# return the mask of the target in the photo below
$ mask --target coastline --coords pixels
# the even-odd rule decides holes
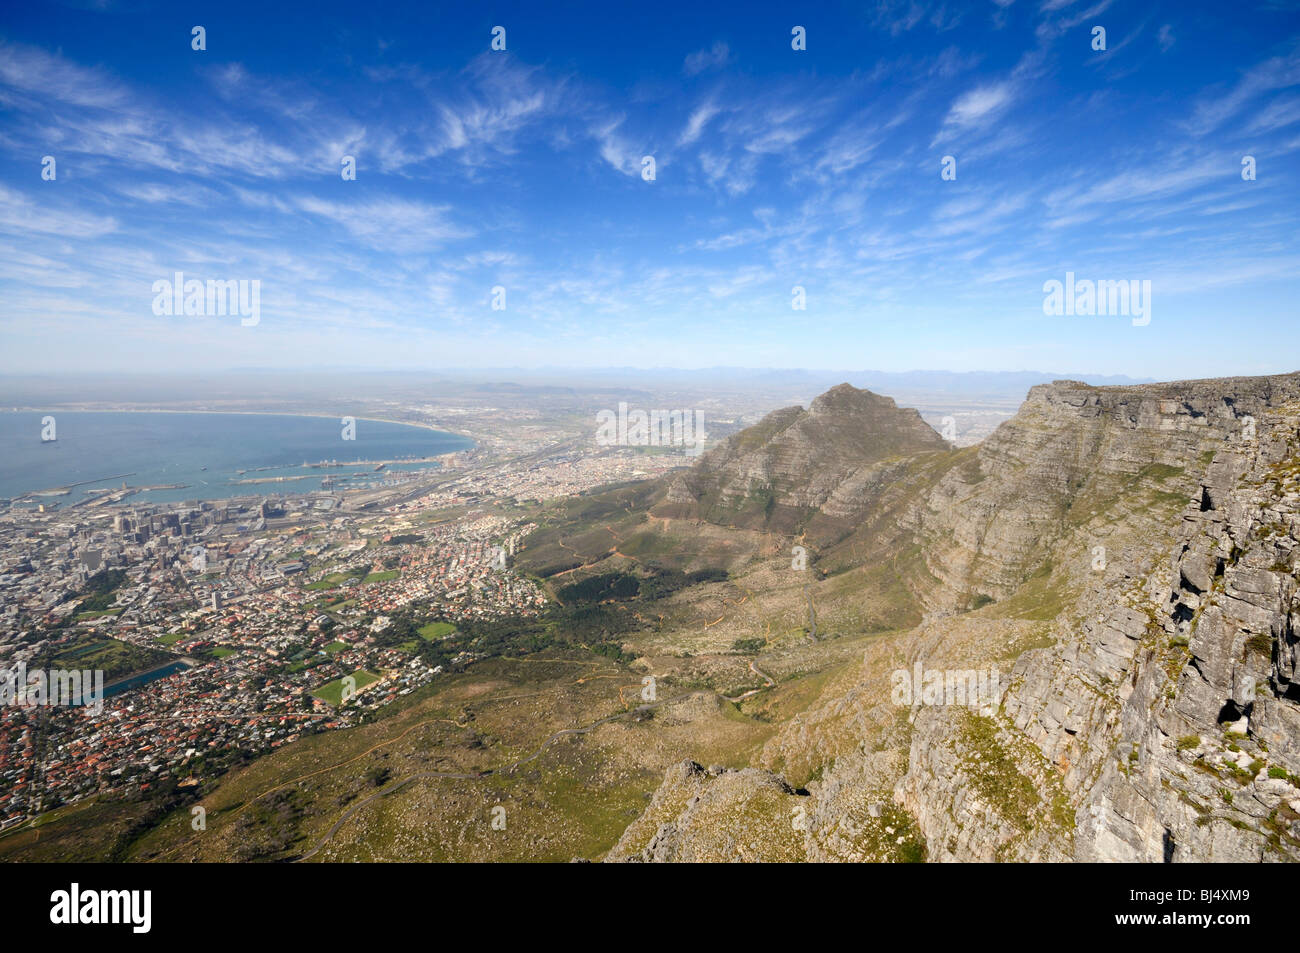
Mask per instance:
[[[33,407],[12,407],[0,408],[0,413],[35,413],[56,414],[60,412],[75,413],[159,413],[182,414],[287,416],[326,419],[339,419],[339,415],[297,411],[253,410],[194,410],[151,408],[66,407],[55,410]],[[451,433],[473,440],[477,448],[479,442],[469,430],[454,430],[419,421],[395,420],[388,418],[350,415],[353,419],[416,427],[441,433]]]
[[[339,420],[341,415],[300,411],[260,410],[211,410],[135,407],[64,407],[56,409],[10,405],[0,408],[1,414],[143,414],[201,415],[208,416],[277,416],[290,418]],[[469,442],[469,446],[426,454],[413,461],[426,465],[436,465],[440,458],[476,449],[481,445],[471,432],[452,430],[421,421],[396,420],[385,417],[352,415],[355,420],[420,429],[437,434],[456,437]],[[37,501],[37,497],[66,496],[74,488],[136,474],[122,474],[114,477],[87,480],[10,495],[13,500]],[[302,476],[230,481],[231,486],[239,485],[249,496],[258,494],[254,484],[291,482],[300,479],[316,479],[316,473]],[[191,489],[193,484],[179,485],[132,487],[132,496],[151,490]],[[237,499],[247,494],[238,490],[232,496],[210,497],[214,499]],[[68,505],[68,509],[86,504],[91,497],[84,497]],[[408,461],[396,458],[380,462],[395,465]],[[369,465],[375,461],[362,461],[359,465]],[[297,464],[283,464],[287,468],[295,468]],[[200,501],[209,497],[196,497]]]

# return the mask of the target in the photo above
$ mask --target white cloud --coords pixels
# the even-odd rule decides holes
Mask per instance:
[[[725,42],[717,41],[710,49],[700,50],[690,54],[684,59],[683,72],[690,77],[710,69],[719,68],[731,62],[731,56],[729,46]]]
[[[1213,131],[1236,115],[1257,97],[1264,93],[1300,84],[1300,52],[1293,52],[1289,56],[1271,58],[1248,70],[1227,94],[1204,97],[1196,105],[1186,126],[1193,135],[1203,136]]]
[[[679,144],[684,145],[691,144],[698,140],[704,128],[713,117],[719,114],[721,110],[711,102],[698,106],[691,114],[686,125],[679,138]]]
[[[936,137],[936,142],[948,140],[970,128],[992,120],[1010,104],[1013,98],[1014,88],[1011,82],[1005,81],[999,83],[981,86],[964,93],[955,100],[943,122],[940,132]]]
[[[114,218],[97,216],[74,208],[64,207],[64,203],[46,198],[38,202],[13,189],[0,185],[0,231],[21,235],[35,233],[74,239],[92,239],[99,238],[117,230],[119,225]],[[58,187],[55,183],[41,183],[49,191]]]
[[[381,251],[431,251],[451,241],[471,237],[473,231],[451,223],[447,216],[449,207],[393,198],[384,198],[361,202],[333,202],[310,196],[297,198],[295,205],[304,212],[339,224],[365,245]]]
[[[610,166],[621,173],[630,176],[640,176],[642,156],[650,153],[634,146],[629,138],[620,132],[626,117],[621,115],[607,119],[591,128],[590,134],[597,144],[599,156]],[[656,170],[664,164],[664,158],[656,155]]]

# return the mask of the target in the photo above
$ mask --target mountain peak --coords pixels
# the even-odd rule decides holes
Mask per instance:
[[[779,528],[804,523],[838,493],[836,506],[856,509],[870,505],[865,487],[878,488],[891,466],[916,454],[947,450],[948,444],[911,408],[899,408],[892,399],[842,382],[816,398],[807,409],[793,407],[775,411],[755,425],[732,436],[704,456],[690,473],[675,478],[662,508],[662,515],[693,515],[728,524]],[[850,481],[856,490],[841,489]]]
[[[813,400],[809,408],[809,413],[816,414],[843,412],[851,413],[872,408],[879,408],[883,410],[898,410],[892,398],[884,397],[866,389],[860,389],[848,383],[841,383],[831,388]]]

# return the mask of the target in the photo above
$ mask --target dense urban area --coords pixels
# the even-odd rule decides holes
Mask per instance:
[[[63,509],[40,496],[5,501],[0,514],[0,655],[19,703],[0,707],[0,830],[96,793],[147,796],[161,788],[185,788],[305,734],[356,725],[375,710],[476,659],[474,640],[459,637],[472,622],[537,614],[547,601],[538,585],[513,570],[511,556],[532,525],[519,515],[530,505],[623,481],[643,479],[687,462],[680,452],[644,455],[633,449],[572,445],[519,458],[535,444],[527,435],[503,448],[502,441],[444,458],[440,467],[411,471],[362,489],[334,489],[172,504],[132,502],[131,487],[112,488]],[[103,671],[102,712],[87,705],[23,704],[22,671]]]

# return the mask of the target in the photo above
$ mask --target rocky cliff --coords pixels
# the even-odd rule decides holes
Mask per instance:
[[[1035,860],[1300,860],[1300,652],[1295,551],[1300,542],[1300,375],[1109,388],[1064,382],[1033,388],[1020,413],[974,452],[952,450],[896,518],[919,549],[924,570],[912,582],[930,614],[919,628],[873,642],[860,667],[831,681],[814,704],[780,730],[751,769],[737,773],[681,765],[670,774],[651,811],[629,829],[610,859]],[[937,670],[997,669],[999,688],[990,705],[899,703],[890,695],[891,674],[918,665]],[[719,838],[706,817],[750,818],[744,837]],[[785,499],[831,501],[835,490],[807,495],[794,483],[781,489]],[[744,452],[751,461],[777,459],[760,445]]]
[[[1265,417],[1269,408],[1294,396],[1295,378],[1281,377],[1097,388],[1069,381],[1034,387],[1019,412],[979,446],[973,458],[945,473],[916,515],[916,526],[927,542],[926,566],[941,584],[921,594],[928,603],[944,609],[962,608],[972,597],[1005,598],[1082,526],[1104,523],[1136,525],[1163,519],[1144,519],[1155,502],[1193,492],[1210,457],[1240,437],[1245,419]]]

